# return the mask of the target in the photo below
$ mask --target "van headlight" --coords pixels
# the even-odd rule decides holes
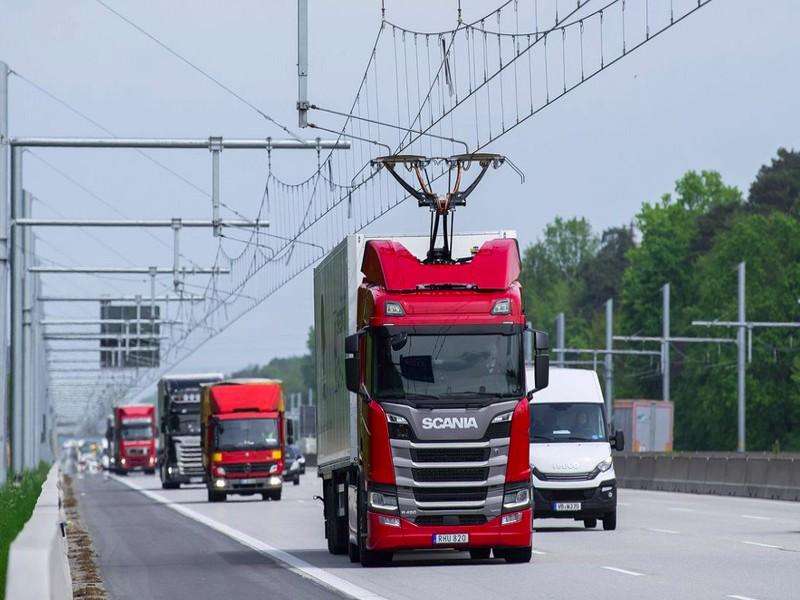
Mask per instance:
[[[397,511],[398,509],[397,495],[386,491],[368,491],[368,503],[370,508],[381,511]]]
[[[595,470],[601,472],[605,472],[609,470],[613,465],[612,458],[608,457],[596,465]]]
[[[506,487],[503,499],[503,510],[517,510],[529,507],[531,503],[531,498],[530,483],[523,483],[525,484],[507,485]]]

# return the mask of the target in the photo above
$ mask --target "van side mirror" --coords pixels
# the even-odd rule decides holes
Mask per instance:
[[[609,441],[612,448],[618,451],[623,451],[625,446],[624,439],[624,434],[622,430],[617,430],[613,436],[609,436]]]
[[[360,381],[359,362],[357,356],[345,358],[345,372],[347,389],[353,393],[358,393],[360,390]]]

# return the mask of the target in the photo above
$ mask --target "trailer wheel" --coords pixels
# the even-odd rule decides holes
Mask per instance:
[[[507,563],[527,563],[531,561],[532,555],[532,547],[529,546],[524,548],[508,548],[504,550],[504,557]]]
[[[616,530],[616,509],[614,511],[606,514],[602,521],[604,531],[605,530]]]
[[[323,495],[326,539],[329,553],[336,555],[348,554],[349,535],[346,514],[344,518],[337,515],[335,494],[337,479],[335,476],[323,482]]]

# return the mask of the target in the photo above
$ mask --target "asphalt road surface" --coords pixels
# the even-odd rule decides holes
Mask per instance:
[[[222,504],[208,504],[204,487],[164,491],[156,477],[137,476],[104,479],[104,475],[87,475],[81,486],[83,512],[101,555],[101,568],[114,600],[156,598],[330,598],[338,591],[347,596],[371,600],[572,599],[597,597],[618,600],[675,599],[800,600],[800,503],[629,490],[620,490],[617,531],[585,530],[581,524],[564,520],[536,520],[534,536],[534,557],[530,564],[510,565],[498,560],[470,561],[467,554],[451,551],[400,554],[389,567],[368,569],[350,563],[346,556],[330,556],[325,547],[321,504],[312,497],[321,493],[320,481],[310,472],[299,486],[285,485],[281,502],[268,502],[237,496]]]

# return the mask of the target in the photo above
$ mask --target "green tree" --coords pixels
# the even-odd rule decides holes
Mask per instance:
[[[755,210],[777,210],[800,217],[800,152],[779,148],[777,152],[777,158],[771,160],[771,164],[762,166],[749,190],[749,202]]]
[[[735,266],[743,260],[747,265],[747,317],[752,320],[775,321],[797,320],[800,316],[797,298],[800,287],[800,221],[776,211],[766,215],[740,214],[728,230],[719,233],[711,250],[695,262],[696,305],[686,312],[689,318],[714,318],[736,320],[737,311]],[[787,450],[800,450],[800,395],[796,392],[800,364],[795,331],[776,329],[753,331],[753,357],[747,368],[747,446],[753,450],[767,450],[774,446]],[[735,348],[731,346],[722,349],[686,348],[681,376],[676,383],[676,446],[694,449],[733,449],[736,445],[736,387]],[[732,331],[721,329],[716,334],[730,336]]]

